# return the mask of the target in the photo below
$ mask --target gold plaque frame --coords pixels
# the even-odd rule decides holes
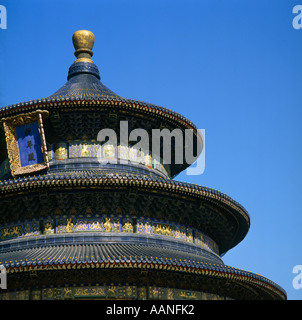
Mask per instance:
[[[7,151],[10,164],[11,173],[13,177],[14,177],[40,171],[49,168],[49,164],[46,143],[44,132],[43,123],[43,119],[48,118],[49,112],[45,110],[39,110],[26,114],[22,114],[7,118],[2,119],[1,121],[3,124],[5,135],[6,142],[7,146]],[[38,125],[41,142],[41,147],[44,160],[44,163],[40,163],[21,167],[21,163],[19,149],[16,132],[16,127],[27,124],[33,123],[34,122],[38,122]]]

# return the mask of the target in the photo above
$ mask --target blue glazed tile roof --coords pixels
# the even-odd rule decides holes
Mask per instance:
[[[46,110],[50,112],[58,112],[58,108],[63,111],[66,108],[79,106],[83,110],[91,110],[92,106],[100,107],[111,110],[119,110],[123,114],[135,115],[140,114],[146,122],[155,121],[159,124],[166,121],[172,122],[174,127],[187,128],[193,130],[195,135],[200,139],[200,135],[197,130],[197,127],[189,120],[182,115],[169,109],[149,103],[132,99],[124,98],[115,93],[102,83],[98,74],[98,69],[93,63],[83,62],[73,63],[69,70],[68,81],[57,91],[46,98],[30,101],[18,103],[13,105],[0,108],[0,119],[14,115],[40,109]],[[186,168],[189,164],[185,164],[181,166],[172,166],[171,171],[173,176]]]
[[[116,94],[104,85],[95,74],[88,73],[84,73],[79,70],[79,72],[72,76],[65,85],[64,85],[58,90],[53,94],[46,98],[51,100],[54,99],[67,99],[65,98],[74,99],[83,99],[108,98],[108,99],[112,98],[116,98],[121,99],[121,97]],[[77,66],[82,63],[76,63]]]
[[[31,265],[68,263],[81,263],[92,262],[105,263],[109,262],[113,263],[136,262],[140,263],[142,262],[149,263],[183,265],[183,266],[194,267],[201,263],[210,263],[214,261],[208,257],[159,247],[139,245],[119,244],[79,244],[77,245],[56,245],[31,249],[27,249],[12,251],[0,255],[1,263],[8,267]],[[217,258],[216,263],[221,262]]]
[[[249,282],[271,287],[280,294],[286,297],[286,293],[282,288],[272,281],[262,276],[248,271],[235,268],[224,265],[218,258],[216,261],[205,254],[190,253],[158,246],[151,246],[131,244],[114,244],[92,243],[90,244],[78,244],[74,245],[70,244],[46,246],[17,250],[13,250],[0,254],[0,263],[4,265],[7,269],[14,269],[16,273],[19,269],[34,270],[39,267],[57,268],[64,265],[76,265],[88,267],[94,265],[106,265],[107,268],[114,267],[122,267],[140,268],[144,266],[155,268],[171,268],[175,271],[189,272],[198,273],[202,275],[239,280],[243,282]]]
[[[68,81],[59,89],[56,92],[45,98],[23,102],[0,108],[0,118],[12,113],[25,112],[28,108],[31,110],[43,107],[46,108],[48,104],[56,103],[61,104],[59,103],[82,101],[102,101],[115,104],[116,103],[124,103],[130,106],[134,105],[137,106],[146,107],[154,112],[160,111],[168,116],[172,116],[195,130],[197,129],[195,125],[192,122],[182,115],[167,108],[150,103],[122,97],[115,93],[104,85],[100,80],[99,73],[97,66],[92,63],[83,62],[81,63],[74,63],[69,69]]]

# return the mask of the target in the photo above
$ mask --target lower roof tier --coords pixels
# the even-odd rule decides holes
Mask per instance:
[[[0,263],[4,265],[9,277],[21,274],[24,280],[29,272],[39,272],[39,284],[43,283],[43,275],[48,272],[64,270],[71,274],[72,270],[77,270],[80,275],[80,269],[92,270],[85,282],[91,279],[91,272],[98,269],[105,270],[113,269],[118,272],[124,283],[131,282],[131,278],[125,270],[131,270],[159,271],[158,277],[165,272],[174,273],[177,278],[185,274],[199,277],[205,277],[209,283],[223,280],[223,286],[239,286],[246,293],[252,291],[257,298],[280,299],[286,299],[286,292],[272,281],[260,275],[227,266],[216,256],[204,250],[183,251],[172,246],[164,246],[153,243],[145,244],[135,244],[130,241],[116,242],[111,240],[106,243],[94,241],[91,243],[72,243],[58,244],[33,246],[26,249],[4,250],[0,254]],[[212,290],[212,285],[208,285],[208,290]],[[223,287],[218,288],[223,292]],[[54,285],[54,277],[51,284]]]
[[[218,255],[208,248],[199,246],[191,243],[186,243],[172,239],[166,239],[163,237],[158,237],[142,235],[108,233],[102,234],[94,233],[90,234],[84,233],[79,234],[49,235],[41,237],[32,237],[20,239],[13,239],[0,242],[0,264],[3,264],[6,268],[53,264],[88,262],[125,262],[138,261],[144,263],[156,262],[161,264],[165,261],[180,266],[184,263],[189,262],[192,266],[196,264],[203,263],[222,264],[223,262]]]
[[[159,146],[161,155],[164,149],[169,148],[171,155],[171,160],[168,160],[171,165],[170,175],[174,177],[189,166],[194,162],[187,160],[185,149],[191,150],[188,146],[192,146],[192,154],[194,158],[201,153],[203,146],[203,139],[198,129],[190,122],[164,110],[159,109],[155,109],[147,105],[141,105],[133,101],[114,101],[106,100],[78,100],[54,102],[50,100],[46,103],[31,104],[18,107],[12,109],[0,108],[0,120],[6,123],[10,128],[21,127],[20,123],[24,123],[32,120],[23,120],[35,115],[41,111],[45,114],[40,126],[43,126],[43,137],[47,145],[51,145],[69,141],[81,141],[85,142],[98,139],[99,135],[102,130],[113,130],[116,139],[118,143],[126,137],[129,141],[129,145],[140,144],[141,134],[149,138],[144,140],[144,148],[151,151],[154,140],[159,142],[154,144]],[[3,128],[2,123],[0,126],[0,163],[7,159],[12,143],[7,141],[8,130]],[[163,145],[163,141],[159,139],[161,134],[170,141],[169,147]],[[140,134],[136,138],[135,129],[139,129]],[[176,146],[176,142],[175,133],[179,138]],[[13,163],[12,156],[9,160]],[[105,140],[99,138],[102,143]],[[180,149],[178,143],[182,146]],[[154,151],[153,154],[158,153]]]
[[[231,198],[213,189],[163,178],[156,175],[126,174],[103,172],[95,170],[89,171],[72,171],[28,177],[17,178],[0,182],[0,224],[5,225],[13,222],[34,219],[45,219],[52,216],[86,215],[126,215],[164,220],[192,227],[204,233],[217,243],[220,253],[224,253],[236,245],[245,237],[250,225],[249,215],[243,207]]]

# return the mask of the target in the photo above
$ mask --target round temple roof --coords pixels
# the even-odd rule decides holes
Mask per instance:
[[[71,66],[70,66],[67,78],[68,81],[54,93],[45,98],[35,100],[31,100],[4,107],[0,109],[0,118],[10,115],[27,111],[28,108],[32,110],[37,106],[46,106],[55,103],[73,102],[86,100],[97,101],[112,102],[113,105],[119,105],[122,103],[130,104],[136,109],[142,107],[146,107],[154,112],[166,114],[168,119],[172,117],[178,119],[179,122],[191,128],[196,129],[196,126],[186,118],[180,114],[169,109],[146,102],[125,98],[118,95],[108,88],[100,81],[101,79],[98,68],[91,59],[93,54],[92,50],[94,42],[94,36],[92,32],[85,30],[80,30],[75,32],[72,39],[75,49],[75,55],[77,58]]]
[[[9,117],[42,109],[48,111],[50,115],[46,122],[51,122],[51,126],[57,126],[51,129],[52,132],[63,132],[66,134],[56,137],[62,141],[69,140],[75,130],[73,117],[75,113],[81,128],[76,128],[76,132],[77,137],[72,139],[83,139],[77,135],[85,136],[86,132],[81,131],[86,125],[87,118],[83,111],[89,113],[89,117],[96,123],[96,127],[89,131],[90,139],[95,139],[97,135],[95,129],[100,130],[100,126],[105,126],[118,132],[118,128],[115,121],[108,120],[108,114],[114,113],[116,117],[129,121],[129,131],[138,128],[147,130],[148,132],[154,128],[167,128],[171,131],[175,129],[179,129],[183,132],[187,129],[191,130],[194,136],[193,139],[194,149],[200,154],[203,147],[203,140],[195,125],[190,121],[180,114],[171,110],[150,103],[124,98],[115,93],[102,83],[98,68],[91,59],[93,54],[92,50],[94,42],[94,36],[92,32],[85,30],[79,30],[73,34],[73,43],[75,50],[76,59],[69,69],[66,83],[55,92],[46,98],[42,99],[24,102],[5,107],[0,109],[0,120]],[[174,163],[174,145],[172,148],[172,163],[170,169],[170,176],[174,177],[189,166],[185,159],[185,154],[182,164]],[[97,124],[94,112],[103,112],[101,120]],[[202,148],[196,148],[199,144]]]
[[[224,265],[220,256],[243,240],[250,227],[250,217],[245,208],[228,196],[216,190],[170,179],[151,170],[125,169],[121,166],[111,167],[106,163],[105,168],[86,161],[89,156],[75,158],[80,161],[54,163],[38,175],[24,173],[0,180],[0,224],[5,225],[23,219],[44,219],[49,215],[72,214],[73,206],[78,206],[80,215],[86,213],[86,203],[103,203],[97,210],[104,208],[111,214],[111,209],[139,218],[146,213],[155,221],[177,222],[199,230],[217,243],[219,250],[219,254],[209,249],[201,249],[197,245],[155,235],[150,236],[106,233],[107,234],[63,234],[43,235],[9,239],[2,238],[0,242],[0,264],[4,264],[10,274],[35,270],[59,270],[77,266],[77,268],[134,268],[165,269],[183,273],[193,274],[214,280],[220,284],[221,280],[245,287],[247,291],[253,291],[278,299],[286,299],[286,292],[272,281],[256,274]],[[133,128],[169,128],[192,129],[198,140],[200,136],[196,127],[185,117],[168,109],[144,102],[124,98],[113,92],[102,83],[98,68],[92,60],[95,37],[91,31],[79,30],[72,36],[76,59],[69,69],[66,83],[54,93],[44,99],[24,102],[0,109],[0,122],[41,109],[49,115],[44,124],[45,132],[45,144],[55,145],[61,141],[77,141],[77,134],[81,135],[79,139],[87,142],[102,127],[116,127],[118,117],[129,120]],[[0,164],[7,164],[8,159],[5,132],[0,130]],[[171,163],[171,178],[190,165]],[[146,206],[147,200],[149,208],[147,213]],[[45,147],[46,152],[52,148]],[[115,113],[111,115],[113,108]]]
[[[94,44],[95,38],[92,32],[85,30],[79,30],[74,33],[72,39],[75,50],[75,55],[77,58],[74,63],[70,66],[67,79],[68,81],[65,85],[53,94],[48,97],[48,99],[58,99],[71,98],[82,99],[97,98],[95,97],[102,98],[106,97],[109,98],[121,98],[105,86],[100,80],[100,76],[98,68],[91,59],[93,54],[92,49]]]
[[[79,269],[83,268],[88,269],[102,268],[107,270],[111,268],[119,268],[122,270],[131,269],[131,270],[144,268],[150,270],[156,270],[160,269],[189,274],[193,274],[215,280],[222,281],[223,280],[240,284],[242,287],[246,286],[246,291],[252,290],[257,297],[259,293],[272,299],[281,300],[286,299],[286,293],[282,288],[272,281],[258,274],[225,265],[218,257],[214,257],[203,250],[197,251],[193,249],[189,251],[184,251],[166,246],[147,245],[140,243],[114,243],[113,239],[105,242],[97,240],[98,234],[95,238],[90,236],[90,241],[83,241],[85,235],[81,234],[78,242],[74,235],[60,239],[54,235],[47,240],[53,244],[50,248],[43,241],[48,239],[46,237],[41,241],[33,239],[33,241],[21,240],[5,241],[2,246],[0,243],[1,263],[6,267],[9,273],[17,273],[25,271],[33,271],[38,270],[41,278],[41,272],[49,270],[58,270],[75,268]]]

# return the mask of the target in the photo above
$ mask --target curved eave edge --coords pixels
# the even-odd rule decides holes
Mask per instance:
[[[204,197],[222,202],[226,205],[239,212],[243,217],[248,225],[250,225],[250,218],[248,213],[243,206],[225,194],[210,188],[173,180],[151,181],[156,179],[145,177],[136,177],[132,178],[124,177],[101,177],[96,175],[89,178],[71,178],[67,174],[63,176],[54,175],[51,179],[45,179],[45,175],[23,178],[17,178],[8,180],[0,181],[0,194],[4,195],[9,193],[27,190],[36,190],[42,187],[48,187],[52,188],[63,187],[99,187],[105,186],[107,187],[119,185],[129,187],[141,187],[153,189],[157,189],[167,191],[186,194],[190,196]]]
[[[18,265],[7,265],[7,273],[10,274],[22,272],[41,271],[64,270],[78,269],[103,268],[131,268],[161,270],[180,272],[184,272],[192,274],[233,281],[250,284],[262,288],[281,299],[286,300],[287,295],[284,289],[269,279],[257,274],[247,271],[223,265],[205,263],[201,263],[198,267],[194,267],[190,266],[185,263],[179,263],[162,261],[152,262],[140,262],[133,259],[127,259],[129,260],[112,262],[110,261],[92,261],[70,262],[39,262],[37,263],[27,262],[18,263]]]
[[[6,107],[0,108],[0,118],[2,118],[14,114],[27,111],[31,111],[43,107],[47,108],[59,106],[64,107],[68,107],[72,104],[85,105],[97,105],[126,106],[131,107],[135,110],[146,111],[156,114],[160,113],[165,114],[165,116],[169,118],[173,118],[184,125],[190,127],[194,130],[197,129],[195,125],[185,117],[180,114],[169,109],[146,102],[142,102],[137,100],[122,98],[119,99],[115,97],[106,97],[99,98],[101,97],[97,97],[84,99],[77,98],[77,99],[70,98],[58,99],[46,99],[34,100],[26,102],[23,102]]]

